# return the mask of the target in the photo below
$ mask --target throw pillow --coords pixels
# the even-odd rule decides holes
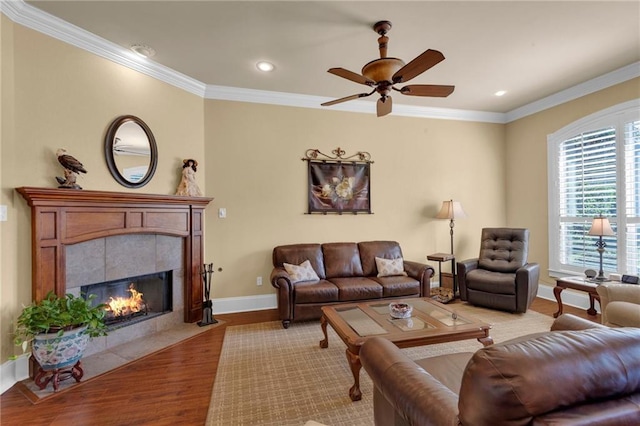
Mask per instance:
[[[299,265],[295,265],[286,263],[282,263],[285,269],[289,275],[291,279],[291,283],[294,283],[308,281],[316,281],[320,279],[317,274],[314,270],[309,260],[305,260],[304,262]]]
[[[403,258],[387,259],[375,257],[376,264],[378,272],[378,277],[393,276],[407,276],[406,272],[404,271]]]

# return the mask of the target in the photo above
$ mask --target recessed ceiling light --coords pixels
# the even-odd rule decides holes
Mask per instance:
[[[506,94],[508,92],[504,90],[501,90],[496,92],[495,91],[494,95],[500,97]]]
[[[267,72],[273,71],[275,67],[274,66],[272,63],[264,61],[261,61],[257,63],[256,66],[260,71]]]
[[[129,47],[132,51],[140,56],[147,58],[153,57],[156,53],[155,49],[147,45],[141,44],[133,44]]]

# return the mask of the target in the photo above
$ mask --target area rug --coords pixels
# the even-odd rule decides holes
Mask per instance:
[[[301,426],[310,420],[332,426],[373,425],[372,383],[365,371],[361,370],[360,385],[362,393],[362,401],[352,402],[347,392],[353,383],[353,378],[346,359],[344,344],[332,329],[328,327],[329,346],[326,350],[319,347],[319,342],[323,337],[319,322],[295,323],[285,330],[279,321],[227,327],[206,424],[210,426],[245,425]],[[451,305],[461,316],[471,317],[492,324],[491,335],[496,343],[527,334],[549,330],[553,318],[532,311],[522,314],[510,314],[461,304]],[[483,346],[473,339],[462,341],[404,349],[402,350],[412,359],[457,352],[474,352]]]

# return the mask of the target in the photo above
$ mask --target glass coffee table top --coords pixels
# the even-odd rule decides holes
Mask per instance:
[[[408,332],[446,327],[454,327],[472,323],[472,321],[460,316],[454,311],[447,310],[427,300],[415,298],[401,301],[413,306],[412,317],[401,319],[391,318],[388,302],[376,302],[341,308],[334,308],[339,315],[360,337],[390,334],[390,331],[382,324],[392,324],[395,332]]]

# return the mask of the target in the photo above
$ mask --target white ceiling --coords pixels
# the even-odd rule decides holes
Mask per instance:
[[[447,98],[410,97],[393,92],[394,103],[428,107],[505,113],[629,65],[636,66],[640,58],[640,1],[542,1],[538,2],[430,1],[148,1],[46,1],[27,1],[27,3],[123,47],[136,43],[148,44],[157,51],[154,61],[208,85],[222,86],[319,96],[329,100],[367,91],[367,87],[327,73],[330,67],[342,67],[359,73],[363,65],[378,57],[377,35],[371,27],[378,20],[391,20],[393,27],[389,34],[389,55],[407,62],[429,48],[439,50],[447,57],[444,61],[412,80],[410,84],[454,84],[457,90]],[[257,72],[255,62],[265,59],[275,64],[276,70],[270,73]],[[492,95],[499,90],[508,91],[502,98]]]

